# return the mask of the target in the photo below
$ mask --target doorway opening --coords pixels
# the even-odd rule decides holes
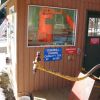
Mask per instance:
[[[86,30],[86,34],[85,39],[86,37],[85,42],[85,46],[84,55],[83,66],[86,71],[88,71],[94,67],[95,65],[100,64],[100,12],[94,11],[88,11],[87,14]],[[100,77],[100,69],[95,72],[92,74],[95,75],[96,77]]]

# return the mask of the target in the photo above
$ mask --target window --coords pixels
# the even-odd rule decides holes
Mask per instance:
[[[100,36],[100,18],[89,18],[89,25],[88,32],[88,36]]]
[[[53,7],[41,6],[30,5],[28,8],[28,12],[27,33],[28,46],[39,46],[43,45],[41,46],[54,45],[58,46],[60,45],[64,46],[69,45],[75,45],[76,37],[76,24],[77,14],[77,10],[74,9],[60,8]]]

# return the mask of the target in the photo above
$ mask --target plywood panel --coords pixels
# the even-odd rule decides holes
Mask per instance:
[[[25,57],[24,62],[25,60],[24,65],[24,72],[25,78],[24,76],[25,84],[24,82],[25,86],[25,93],[27,93],[27,91],[30,91],[29,84],[29,78],[30,80],[29,76],[30,78],[29,72],[30,74],[30,70],[29,59],[30,61],[29,54],[29,49],[23,48],[25,49],[24,54],[25,52]]]
[[[58,73],[59,71],[62,75],[63,73],[63,63],[62,65],[63,61],[64,60],[62,60],[58,62]],[[62,88],[63,86],[63,79],[58,77],[58,88]]]
[[[23,53],[24,49],[24,44],[23,46],[24,40],[23,34],[24,32],[24,26],[23,25],[25,21],[23,20],[25,19],[22,19],[19,17],[24,15],[24,12],[22,13],[19,11],[19,9],[18,9],[19,13],[17,15],[18,20],[17,24],[17,28],[21,30],[17,30],[17,36],[18,34],[17,42],[17,46],[18,44],[17,49],[17,61],[18,65],[17,63],[18,67],[17,65],[18,75],[17,73],[18,77],[18,91],[19,93],[24,92],[24,75],[23,70],[24,72],[23,68],[24,70],[23,66],[24,68],[24,62],[23,64],[24,60],[23,57],[24,59],[24,51]],[[21,8],[22,4],[21,6],[22,2],[21,0],[19,3],[19,7],[17,7],[21,9],[20,10],[24,11],[22,10],[24,9]]]
[[[45,90],[47,90],[49,88],[49,78],[48,78],[49,77],[49,74],[47,73],[46,72],[44,73]],[[44,62],[44,67],[47,68],[50,66],[50,63],[49,62]],[[43,55],[42,56],[44,60],[44,50],[43,50]],[[44,48],[45,49],[45,48]]]
[[[55,72],[59,72],[59,67],[62,67],[58,65],[59,63],[59,61],[55,61],[56,63],[54,65],[54,70]],[[58,88],[58,83],[59,83],[58,79],[60,79],[58,77],[54,77],[54,88]],[[61,72],[61,71],[60,70],[60,72]]]
[[[49,74],[49,78],[48,76],[49,82],[49,89],[50,89],[55,85],[53,84],[54,76],[50,74]],[[49,67],[50,70],[53,71],[54,62],[50,62]]]
[[[73,82],[61,79],[57,77],[44,72],[38,71],[37,71],[35,75],[33,75],[32,68],[33,64],[32,63],[36,56],[36,52],[39,51],[41,52],[41,65],[45,66],[54,71],[57,71],[61,73],[66,75],[77,76],[80,71],[82,64],[82,60],[84,53],[83,54],[84,48],[85,31],[86,17],[86,11],[89,10],[95,10],[100,11],[100,5],[99,7],[100,1],[90,0],[83,0],[85,1],[80,0],[76,1],[77,0],[22,0],[18,0],[17,5],[17,21],[18,19],[17,26],[18,30],[17,31],[18,38],[17,39],[18,59],[17,65],[18,65],[17,69],[18,79],[17,83],[18,85],[18,93],[29,93],[29,92],[41,90],[53,88],[58,88],[72,85]],[[65,50],[67,47],[68,46],[63,47],[62,45],[63,53],[63,59],[59,61],[45,62],[44,63],[43,56],[44,49],[47,47],[32,47],[28,48],[27,45],[27,8],[28,4],[42,5],[49,6],[58,7],[69,8],[73,8],[78,10],[77,31],[76,38],[77,36],[77,38],[75,47],[80,48],[81,51],[79,55],[74,55],[70,57],[72,57],[72,61],[69,61],[68,58],[69,54],[65,54]]]
[[[36,90],[37,86],[36,88],[36,84],[35,80],[36,74],[34,74],[32,70],[33,64],[32,62],[35,60],[36,52],[35,54],[36,50],[37,49],[31,48],[29,50],[29,60],[30,58],[29,62],[30,60],[29,65],[30,69],[29,76],[30,74],[29,79],[29,83],[30,91],[33,92],[31,91]],[[38,74],[38,73],[37,72],[37,74]]]
[[[78,5],[79,6],[79,10],[78,10],[78,22],[77,22],[77,46],[79,48],[80,52],[78,55],[76,56],[78,60],[77,60],[76,65],[80,65],[82,62],[81,61],[82,61],[82,53],[83,53],[83,48],[82,47],[84,46],[81,44],[85,38],[85,33],[84,32],[85,32],[85,22],[86,20],[85,19],[86,19],[86,17],[84,17],[85,15],[84,11],[86,11],[86,10],[84,10],[85,9],[84,4],[81,3],[80,6]],[[76,67],[76,73],[78,73],[78,70],[80,70],[82,66],[80,66],[80,69],[79,66]],[[79,27],[81,25],[82,27]],[[84,28],[83,27],[84,27]]]
[[[44,83],[45,85],[45,73],[44,72],[39,70],[39,75],[40,73],[39,78],[39,86],[38,90],[43,90],[45,87]],[[44,66],[44,62],[43,55],[44,48],[40,47],[42,48],[40,48],[37,50],[41,52],[41,56],[40,59],[41,57],[40,65],[43,66]]]
[[[29,64],[30,60],[29,53],[29,48],[27,46],[27,36],[28,35],[24,35],[24,45],[23,43],[24,47],[24,77],[25,75],[24,80],[25,80],[24,85],[24,87],[25,85],[24,90],[27,95],[29,90],[30,92],[29,84],[29,80],[30,74],[29,76],[30,70],[30,62]],[[24,25],[25,33],[26,34],[27,34],[27,25],[26,27],[27,22],[25,20],[25,27]],[[25,19],[27,19],[27,12],[25,12]],[[24,11],[27,11],[27,7],[23,8],[26,10]],[[27,5],[26,4],[26,6],[27,6]]]

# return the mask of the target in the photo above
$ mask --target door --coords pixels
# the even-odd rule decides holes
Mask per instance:
[[[87,19],[86,32],[85,48],[84,57],[83,65],[86,71],[88,71],[94,67],[95,65],[100,64],[100,12],[96,12],[88,11],[87,15]],[[98,77],[100,77],[100,69],[95,72],[92,74]]]

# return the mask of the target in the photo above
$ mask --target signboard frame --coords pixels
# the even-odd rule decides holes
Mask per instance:
[[[44,60],[45,62],[50,61],[57,61],[62,59],[62,48],[58,47],[60,48],[48,48],[44,49]]]
[[[27,16],[28,14],[27,21],[27,46],[29,47],[52,46],[75,46],[76,42],[76,36],[77,20],[77,13],[78,13],[77,9],[64,8],[58,7],[45,6],[35,5],[28,5],[28,12]],[[49,15],[43,16],[42,12],[44,11],[46,13],[50,10],[50,13],[47,14],[51,14]],[[48,18],[44,19],[43,18],[48,16]],[[59,16],[61,20],[57,20],[58,17],[59,19]],[[47,12],[47,10],[45,11],[46,8],[47,9],[49,10]],[[61,29],[57,28],[60,27]],[[34,19],[35,17],[36,19],[36,20]],[[41,26],[42,24],[42,28]],[[43,28],[44,27],[46,28]]]

